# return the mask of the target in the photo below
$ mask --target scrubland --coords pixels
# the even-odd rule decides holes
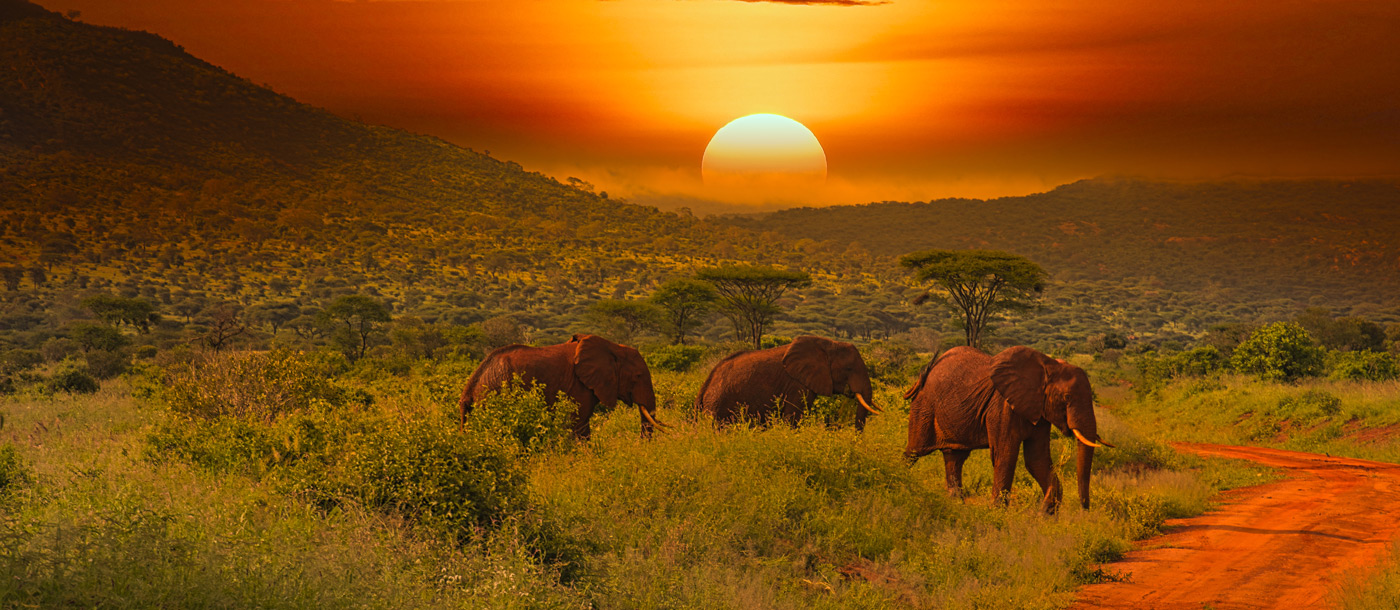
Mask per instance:
[[[3,529],[0,538],[0,603],[9,606],[352,608],[447,607],[498,608],[888,608],[1057,608],[1067,605],[1077,584],[1115,578],[1110,562],[1170,518],[1201,512],[1217,489],[1262,480],[1268,473],[1181,456],[1104,414],[1103,432],[1121,446],[1098,454],[1092,510],[1082,511],[1070,497],[1056,516],[1039,515],[1037,491],[1021,472],[1008,507],[989,506],[990,464],[984,453],[968,463],[966,504],[945,495],[940,460],[927,459],[910,468],[901,461],[905,414],[898,387],[881,387],[876,400],[888,409],[860,434],[844,424],[854,406],[828,401],[801,427],[715,429],[688,406],[704,371],[656,374],[661,417],[677,429],[642,440],[636,414],[626,407],[595,418],[593,440],[577,443],[537,390],[520,388],[478,408],[464,431],[455,422],[455,393],[471,362],[420,363],[401,375],[318,355],[274,352],[219,357],[200,365],[143,366],[91,396],[20,394],[6,399],[0,441]],[[1058,438],[1055,455],[1067,455],[1068,441]]]

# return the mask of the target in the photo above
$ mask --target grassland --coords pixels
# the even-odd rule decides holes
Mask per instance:
[[[1142,400],[1128,403],[1114,412],[1132,422],[1135,428],[1157,430],[1165,439],[1265,446],[1400,463],[1400,381],[1344,381],[1314,378],[1291,384],[1272,383],[1241,376],[1228,376],[1180,379]]]
[[[20,395],[3,402],[5,463],[0,561],[0,606],[351,608],[446,607],[502,608],[1059,608],[1069,603],[1075,585],[1113,577],[1109,562],[1168,518],[1204,511],[1216,489],[1257,480],[1263,473],[1178,456],[1160,443],[1137,436],[1106,413],[1103,429],[1123,447],[1098,461],[1092,511],[1068,505],[1056,516],[1039,515],[1030,479],[1022,472],[1009,508],[989,507],[990,462],[980,455],[968,463],[969,502],[952,502],[942,489],[941,464],[927,459],[910,469],[900,461],[905,413],[896,387],[884,387],[876,396],[889,414],[872,420],[864,433],[824,424],[718,432],[686,409],[702,373],[660,373],[657,381],[662,417],[678,425],[676,432],[641,440],[635,415],[623,409],[596,419],[593,440],[496,445],[457,430],[451,419],[451,390],[466,363],[416,367],[405,376],[387,375],[365,366],[337,373],[333,383],[350,391],[272,413],[201,415],[176,410],[146,375],[109,383],[97,394],[83,397]],[[478,426],[548,439],[548,420],[523,428],[510,416],[531,413],[528,399],[515,399]],[[451,490],[469,490],[490,480],[507,500],[488,509],[459,503]],[[469,457],[510,456],[486,475]],[[830,419],[839,422],[850,405],[832,404]]]

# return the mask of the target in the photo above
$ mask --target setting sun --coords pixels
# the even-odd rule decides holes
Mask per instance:
[[[825,181],[827,167],[825,152],[814,134],[798,121],[777,114],[755,114],[733,120],[717,131],[708,144],[702,160],[702,176],[707,187],[728,188],[809,188],[819,186]]]

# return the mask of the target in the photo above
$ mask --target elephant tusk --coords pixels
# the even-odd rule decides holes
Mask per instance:
[[[857,393],[856,397],[861,406],[873,414],[881,415],[883,412],[875,408],[865,401],[865,400],[861,395]]]
[[[639,406],[639,409],[643,417],[655,427],[663,429],[668,429],[673,427],[669,425],[660,423],[652,417],[650,413],[643,407]]]
[[[1072,428],[1071,431],[1080,442],[1091,447],[1103,447],[1116,448],[1115,446],[1101,440],[1098,443],[1087,438],[1077,429]]]

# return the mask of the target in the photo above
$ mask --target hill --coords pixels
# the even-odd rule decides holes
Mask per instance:
[[[1177,183],[1130,179],[1094,179],[1068,184],[1045,193],[988,200],[951,199],[917,203],[887,202],[823,208],[800,208],[759,215],[726,217],[733,226],[780,234],[803,245],[865,249],[878,256],[893,257],[916,250],[977,248],[1003,250],[1029,257],[1050,270],[1061,289],[1084,283],[1102,283],[1113,292],[1100,292],[1092,301],[1129,305],[1146,295],[1166,306],[1180,300],[1195,302],[1196,315],[1220,319],[1276,316],[1311,305],[1393,322],[1400,320],[1400,239],[1400,183],[1383,181],[1296,180]]]
[[[613,199],[579,180],[558,180],[438,139],[347,120],[261,87],[195,57],[157,35],[75,22],[21,0],[0,1],[0,348],[37,348],[92,314],[78,302],[103,293],[148,299],[164,314],[162,347],[185,341],[200,319],[221,307],[283,307],[310,316],[339,295],[366,294],[384,302],[402,319],[464,326],[509,316],[531,341],[550,341],[596,327],[585,316],[588,304],[603,298],[640,298],[667,278],[726,261],[807,269],[817,281],[786,299],[775,334],[811,332],[863,340],[901,336],[928,349],[961,335],[944,310],[909,303],[919,292],[895,261],[904,252],[931,247],[1004,249],[1033,258],[1051,270],[1054,279],[1041,307],[1000,322],[994,340],[1072,351],[1091,336],[1114,332],[1146,342],[1187,341],[1220,324],[1290,318],[1309,305],[1400,323],[1396,185],[1383,182],[1295,182],[1176,184],[1126,180],[1089,180],[1028,197],[796,209],[754,217],[697,218]],[[314,331],[290,337],[268,322],[242,337],[259,346],[271,341],[322,342]],[[726,338],[726,323],[716,318],[701,333],[711,341]]]
[[[665,276],[719,260],[785,261],[792,248],[780,240],[616,200],[577,180],[566,184],[509,162],[425,136],[349,121],[260,87],[184,52],[179,46],[152,34],[79,23],[19,0],[0,1],[0,262],[26,274],[8,290],[23,292],[27,306],[10,305],[0,318],[0,332],[56,328],[80,313],[64,307],[85,293],[112,292],[160,301],[167,314],[227,299],[247,305],[271,299],[296,299],[306,307],[341,294],[363,292],[379,297],[401,313],[468,323],[508,312],[544,337],[563,334],[583,304],[601,297],[643,294]]]

